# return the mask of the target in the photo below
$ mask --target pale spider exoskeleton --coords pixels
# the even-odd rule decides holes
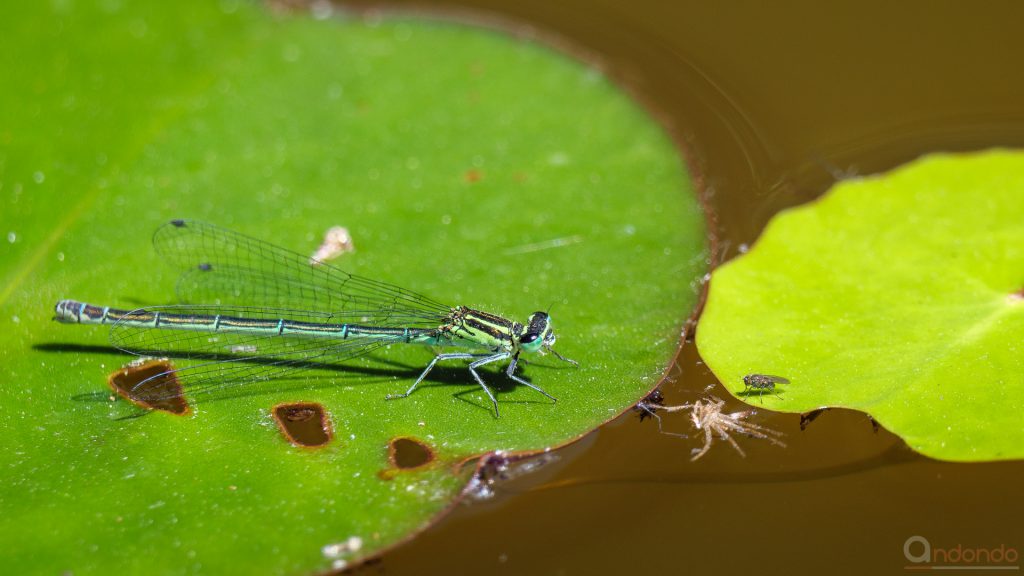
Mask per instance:
[[[709,394],[703,399],[699,400],[693,404],[691,412],[691,420],[696,428],[704,431],[705,440],[702,448],[691,457],[691,462],[703,456],[710,448],[713,442],[713,436],[716,432],[721,439],[728,441],[739,454],[745,457],[745,453],[729,433],[730,431],[765,440],[780,447],[785,447],[785,443],[778,439],[783,433],[744,420],[756,413],[756,410],[746,410],[727,414],[722,412],[725,402],[717,397]]]
[[[683,437],[687,435],[661,431],[661,418],[655,411],[675,412],[690,409],[690,419],[695,428],[704,432],[704,443],[701,449],[694,449],[691,461],[697,460],[709,451],[716,433],[722,440],[728,441],[741,456],[745,457],[745,453],[732,437],[730,432],[743,434],[753,438],[763,439],[781,447],[785,447],[785,443],[778,439],[783,433],[744,420],[755,414],[757,410],[750,410],[728,413],[721,412],[726,402],[708,392],[714,386],[709,386],[704,392],[704,397],[691,404],[687,403],[676,406],[666,406],[660,403],[660,398],[646,398],[638,404],[637,408],[658,421],[660,431],[665,434]]]

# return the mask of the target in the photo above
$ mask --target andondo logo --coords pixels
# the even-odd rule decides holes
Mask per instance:
[[[994,547],[968,547],[958,543],[951,547],[934,547],[925,537],[916,535],[908,538],[904,543],[903,552],[909,563],[903,568],[910,570],[1020,570],[1018,549],[1001,543]]]

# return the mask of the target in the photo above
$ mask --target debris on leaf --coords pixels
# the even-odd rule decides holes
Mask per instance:
[[[334,226],[326,232],[322,243],[314,254],[310,257],[310,264],[316,266],[335,258],[343,254],[355,251],[353,239],[348,229],[340,226]]]
[[[323,546],[321,550],[324,558],[332,560],[332,569],[339,570],[346,568],[348,563],[345,557],[357,554],[363,546],[363,539],[358,536],[350,536],[348,539]]]

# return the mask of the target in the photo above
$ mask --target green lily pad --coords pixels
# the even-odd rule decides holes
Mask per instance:
[[[368,21],[266,13],[258,4],[194,2],[29,2],[4,7],[0,33],[9,45],[35,47],[3,62],[7,89],[0,93],[0,353],[5,391],[0,397],[0,448],[7,457],[0,479],[0,560],[19,573],[313,572],[378,553],[423,529],[455,502],[472,474],[475,458],[499,450],[533,453],[568,443],[625,410],[654,386],[678,346],[681,325],[697,301],[692,281],[703,273],[704,221],[679,153],[659,126],[597,71],[536,44],[463,26],[400,19]],[[521,373],[558,399],[557,405],[525,386],[511,387],[497,367],[480,370],[497,391],[501,418],[459,361],[440,366],[410,398],[386,402],[385,395],[405,390],[433,357],[428,349],[396,346],[338,370],[311,370],[294,377],[194,399],[186,416],[154,411],[141,417],[128,402],[108,400],[107,376],[131,359],[108,346],[106,329],[52,323],[53,305],[62,297],[124,308],[173,303],[178,270],[161,262],[149,244],[154,229],[174,217],[209,221],[311,255],[329,226],[347,226],[357,249],[333,263],[345,270],[410,288],[451,305],[469,305],[523,322],[533,311],[550,309],[561,353],[580,362],[578,369],[548,357],[533,360]],[[281,403],[306,403],[293,414],[315,416],[321,406],[334,434],[321,448],[296,448],[282,432],[271,413]]]
[[[841,182],[819,201],[777,214],[751,251],[715,271],[697,335],[698,350],[718,378],[736,395],[753,404],[794,413],[835,406],[864,410],[924,455],[946,460],[979,461],[1024,458],[1024,354],[1020,353],[1024,327],[1024,153],[995,151],[961,156],[931,155],[885,175]],[[750,374],[776,375],[791,380],[774,391],[744,389],[743,376]]]

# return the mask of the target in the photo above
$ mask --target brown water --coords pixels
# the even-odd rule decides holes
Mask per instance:
[[[597,62],[650,109],[688,150],[707,187],[727,256],[754,240],[773,213],[820,196],[837,177],[883,171],[927,152],[1024,145],[1024,2],[957,3],[940,1],[736,3],[634,1],[444,0],[389,5],[507,23],[516,31],[530,31]],[[746,459],[721,443],[695,463],[688,456],[701,441],[659,435],[656,423],[627,416],[560,452],[560,461],[500,486],[497,498],[457,508],[436,526],[367,569],[391,574],[461,573],[597,574],[627,572],[670,573],[846,574],[905,573],[904,543],[912,536],[924,536],[934,548],[1024,548],[1024,462],[965,465],[936,462],[914,455],[886,430],[875,432],[867,415],[830,410],[800,432],[798,415],[760,413],[758,422],[785,432],[786,449],[753,439],[743,442]],[[714,380],[688,344],[665,391],[668,404],[687,402]],[[666,429],[687,430],[683,415],[665,416]]]

